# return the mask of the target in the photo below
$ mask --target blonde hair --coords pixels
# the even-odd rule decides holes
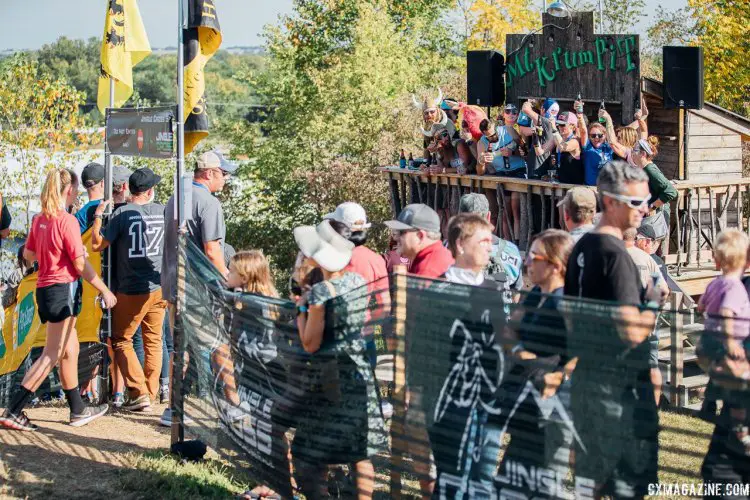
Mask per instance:
[[[639,133],[636,129],[629,127],[621,127],[617,129],[616,134],[617,139],[620,144],[628,148],[633,148],[639,140]]]
[[[538,242],[542,252],[541,256],[546,258],[548,262],[561,268],[561,273],[564,277],[567,267],[567,263],[573,248],[574,244],[573,238],[565,231],[557,229],[547,229],[536,236],[529,245],[529,249],[534,242]]]
[[[271,278],[270,266],[268,261],[261,250],[252,250],[248,251],[240,251],[233,256],[230,261],[230,268],[234,269],[241,278],[243,285],[243,291],[270,297],[278,298],[279,296]]]
[[[660,141],[658,137],[653,135],[649,135],[651,136],[648,136],[647,141],[652,150],[653,154],[649,155],[648,156],[649,159],[653,158],[658,155],[659,151],[659,149]]]
[[[458,255],[458,241],[463,240],[472,236],[479,230],[486,229],[492,232],[493,227],[485,218],[478,214],[470,213],[462,213],[455,216],[451,219],[447,230],[448,238],[448,247],[454,257]]]
[[[42,213],[49,218],[55,218],[65,209],[64,205],[66,201],[63,196],[64,191],[73,184],[73,177],[68,169],[58,169],[56,168],[49,171],[43,186],[40,198],[41,202]]]
[[[744,268],[747,260],[748,248],[750,241],[747,235],[738,229],[728,229],[721,232],[718,236],[714,245],[714,257],[717,263],[723,272],[735,271]]]

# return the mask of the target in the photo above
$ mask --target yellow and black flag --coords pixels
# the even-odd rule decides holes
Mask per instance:
[[[184,149],[186,154],[191,152],[198,142],[208,136],[208,118],[206,109],[205,92],[204,67],[208,61],[220,47],[222,40],[222,36],[219,21],[213,0],[188,0],[188,11],[187,28],[183,32],[184,54],[184,111],[185,121],[184,134],[185,138]]]
[[[110,107],[109,79],[113,78],[115,82],[113,107],[120,107],[129,99],[133,92],[133,85],[132,68],[151,53],[150,45],[141,18],[136,0],[107,0],[107,10],[101,50],[101,68],[98,89],[97,104],[100,111],[103,115],[106,107]]]

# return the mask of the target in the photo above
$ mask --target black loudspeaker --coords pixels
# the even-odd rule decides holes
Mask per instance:
[[[505,101],[505,85],[504,76],[505,70],[504,57],[501,53],[491,50],[467,51],[467,82],[468,104],[485,107],[492,106],[502,106]]]
[[[704,102],[704,72],[702,47],[691,47],[663,46],[663,65],[664,105],[665,109],[681,108],[680,101],[685,109],[702,109]]]

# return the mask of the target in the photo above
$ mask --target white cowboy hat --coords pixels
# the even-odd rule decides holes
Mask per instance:
[[[293,230],[295,240],[301,252],[307,257],[316,261],[320,267],[330,272],[340,271],[348,265],[351,259],[354,244],[337,233],[331,226],[327,219],[316,226],[300,226]]]

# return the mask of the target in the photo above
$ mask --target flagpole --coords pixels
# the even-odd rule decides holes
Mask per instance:
[[[178,0],[178,28],[177,81],[177,153],[175,194],[178,227],[182,227],[185,221],[185,216],[183,208],[184,182],[184,75],[184,46],[183,38],[184,16],[184,7],[183,0]]]
[[[175,314],[173,328],[174,353],[171,374],[171,390],[170,406],[172,419],[171,426],[171,442],[173,446],[184,441],[184,428],[182,423],[184,416],[184,401],[182,391],[182,383],[185,347],[184,336],[182,329],[182,310],[184,306],[184,289],[185,259],[179,249],[180,244],[178,242],[177,263],[177,268],[174,287],[176,294]],[[175,213],[178,224],[178,241],[185,241],[182,232],[185,222],[185,216],[183,204],[184,192],[184,51],[183,45],[184,9],[183,0],[177,0],[178,6],[177,107],[177,155],[174,198],[175,202]]]

